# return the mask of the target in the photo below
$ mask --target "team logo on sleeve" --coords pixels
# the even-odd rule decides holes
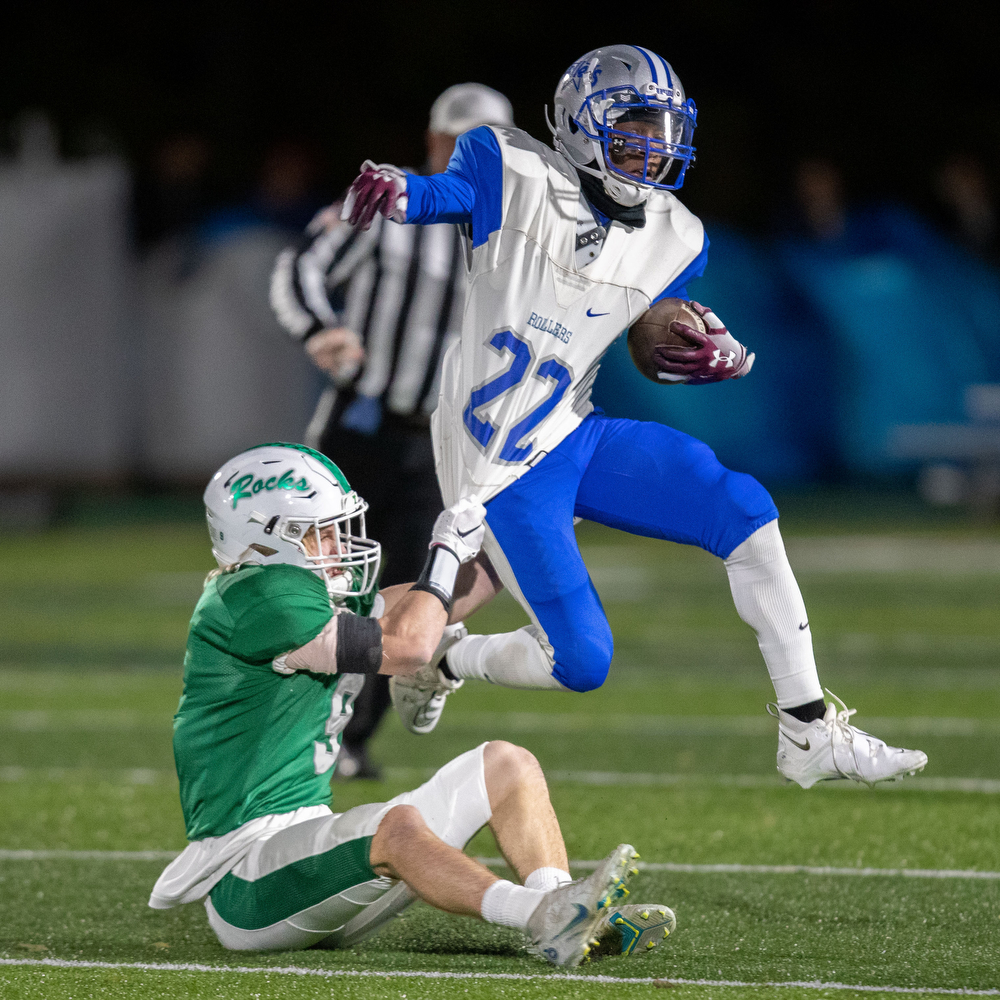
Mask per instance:
[[[230,489],[233,510],[235,510],[241,499],[248,499],[261,491],[286,490],[294,490],[300,492],[305,492],[312,489],[304,476],[296,479],[295,469],[288,469],[280,478],[276,476],[254,479],[253,475],[249,474],[242,476],[233,483]]]

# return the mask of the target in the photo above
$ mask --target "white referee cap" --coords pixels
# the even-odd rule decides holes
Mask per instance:
[[[445,90],[435,101],[431,108],[429,127],[430,131],[456,136],[481,125],[500,125],[513,126],[513,113],[511,103],[503,94],[485,85],[477,83],[464,83],[454,85]]]

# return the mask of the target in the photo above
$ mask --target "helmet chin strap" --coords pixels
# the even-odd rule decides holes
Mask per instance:
[[[597,160],[591,160],[589,164],[583,165],[576,162],[559,138],[556,127],[551,119],[548,104],[543,108],[546,124],[553,136],[553,147],[568,158],[578,173],[585,173],[601,181],[604,192],[613,202],[625,209],[637,208],[647,202],[652,190],[638,184],[630,184],[626,181],[613,178],[593,165]],[[598,147],[597,156],[603,155],[603,150]]]
[[[544,104],[544,115],[546,124],[553,136],[555,137],[557,133],[556,127],[551,119],[548,104]],[[558,146],[558,139],[554,145]]]
[[[603,189],[615,202],[625,208],[631,208],[645,204],[652,192],[648,189],[609,177],[603,176]]]
[[[631,206],[625,206],[607,193],[603,179],[597,171],[591,170],[585,172],[578,169],[582,192],[591,206],[601,214],[632,228],[643,228],[645,224],[645,209],[642,203]]]

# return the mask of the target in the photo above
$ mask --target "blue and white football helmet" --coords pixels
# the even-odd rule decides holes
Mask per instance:
[[[554,97],[554,147],[569,158],[577,169],[600,178],[607,194],[617,203],[627,207],[643,203],[652,189],[677,190],[682,186],[686,171],[695,160],[692,140],[697,114],[694,102],[686,98],[682,85],[668,63],[650,50],[632,45],[611,45],[591,51],[575,62],[560,79]]]

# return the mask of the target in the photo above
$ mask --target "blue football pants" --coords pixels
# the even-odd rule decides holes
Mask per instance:
[[[724,468],[707,445],[688,435],[659,423],[609,418],[595,411],[533,468],[487,503],[487,524],[507,560],[529,609],[547,636],[554,653],[553,677],[571,691],[586,691],[602,686],[614,652],[611,629],[580,553],[573,526],[574,515],[638,535],[698,546],[723,558],[779,514],[769,494],[753,477]]]

